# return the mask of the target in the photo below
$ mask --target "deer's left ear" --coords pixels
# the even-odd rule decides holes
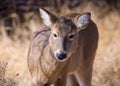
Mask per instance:
[[[90,21],[91,15],[91,13],[87,12],[88,13],[83,13],[83,14],[76,17],[75,21],[76,27],[77,25],[78,31],[79,31],[86,28],[88,25]]]
[[[50,27],[51,25],[57,21],[57,18],[54,14],[47,10],[42,8],[39,9],[41,16],[41,17],[43,20],[44,24]]]

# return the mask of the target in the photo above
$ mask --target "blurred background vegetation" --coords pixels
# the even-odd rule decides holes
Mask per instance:
[[[100,35],[98,48],[95,61],[94,63],[93,74],[92,85],[95,86],[120,86],[120,56],[120,4],[120,0],[0,0],[0,86],[29,86],[30,77],[27,66],[27,55],[29,47],[31,37],[33,32],[38,29],[42,23],[39,12],[39,8],[42,7],[47,9],[59,16],[67,14],[73,12],[77,12],[82,13],[87,11],[92,13],[92,20],[95,21],[98,27],[99,33]]]

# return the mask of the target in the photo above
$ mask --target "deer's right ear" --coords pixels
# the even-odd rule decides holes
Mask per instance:
[[[43,20],[44,24],[50,27],[51,25],[57,21],[57,17],[53,14],[45,9],[41,8],[39,9],[41,16],[41,17]]]
[[[88,25],[90,21],[91,17],[91,13],[87,12],[85,13],[81,14],[83,15],[77,16],[76,21],[75,23],[78,28],[78,32],[83,29],[85,29]]]

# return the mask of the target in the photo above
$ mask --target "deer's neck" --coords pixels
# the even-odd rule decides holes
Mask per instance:
[[[65,67],[66,63],[66,60],[65,62],[61,62],[57,61],[54,57],[54,55],[51,50],[49,46],[46,46],[43,52],[43,54],[41,58],[41,62],[40,66],[42,71],[45,76],[49,81],[47,82],[53,83],[55,80],[56,79],[60,77],[60,75],[63,75],[66,71],[66,67],[65,69],[66,66]],[[61,70],[63,70],[64,68],[64,71]]]
[[[43,53],[42,57],[41,58],[41,62],[40,66],[41,64],[41,69],[43,73],[44,73],[47,78],[51,77],[52,73],[57,70],[58,70],[58,65],[60,65],[60,62],[59,62],[55,59],[53,54],[49,46],[50,45],[47,45],[44,50]]]

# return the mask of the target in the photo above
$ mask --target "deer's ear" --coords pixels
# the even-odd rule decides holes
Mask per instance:
[[[43,20],[44,24],[50,27],[52,24],[53,22],[54,24],[57,20],[57,17],[53,14],[45,9],[41,8],[39,9],[41,17]]]
[[[83,14],[76,17],[75,23],[78,29],[78,31],[79,31],[86,28],[90,21],[91,15],[91,13],[87,12],[88,13],[83,13]]]

